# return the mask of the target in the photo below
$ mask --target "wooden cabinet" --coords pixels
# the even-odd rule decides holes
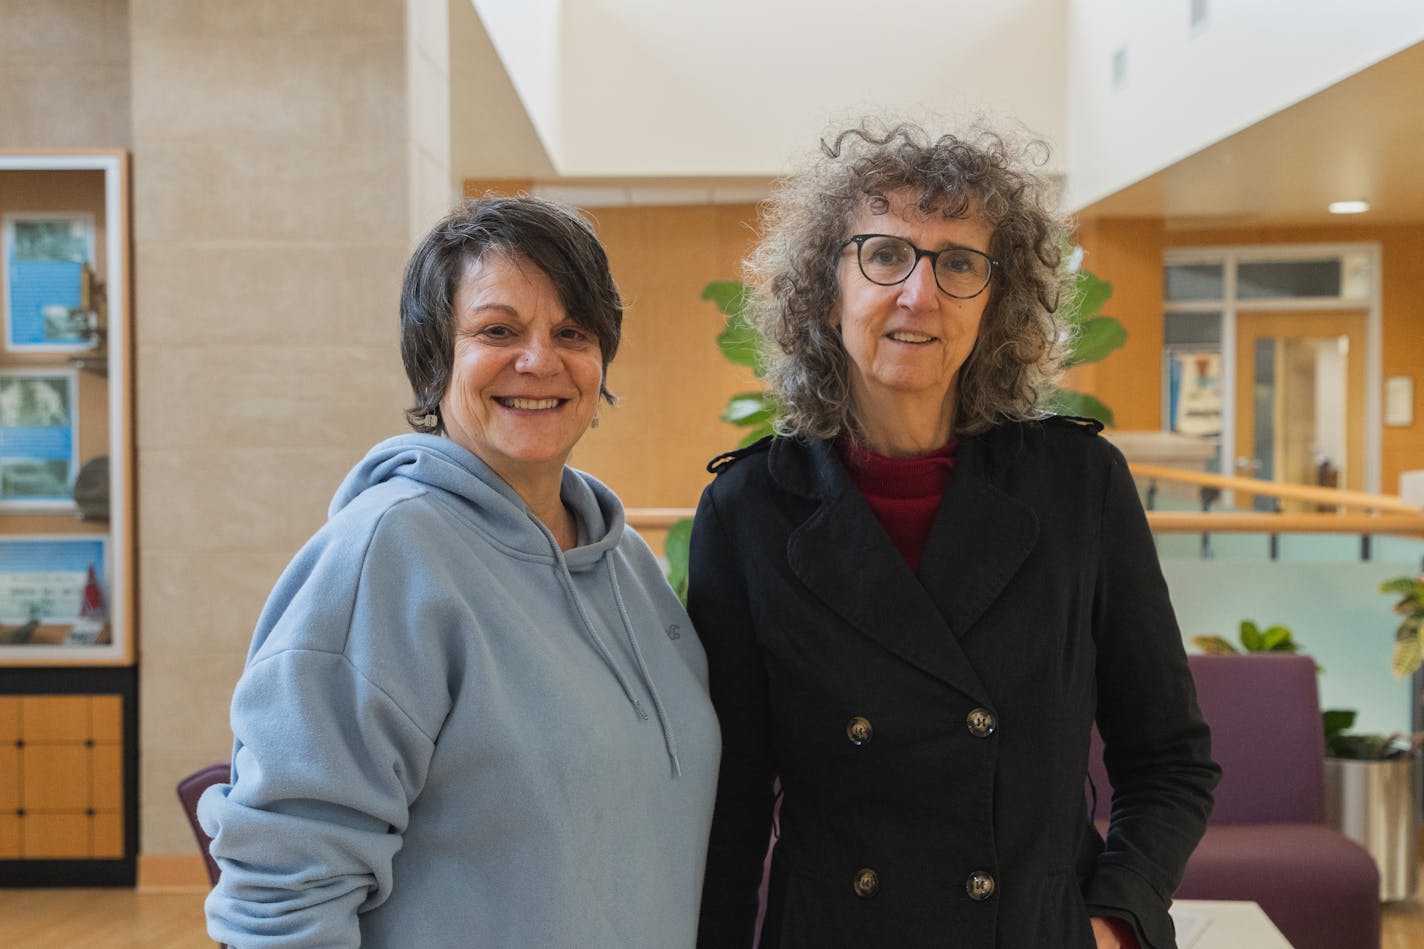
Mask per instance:
[[[0,886],[71,885],[126,885],[134,883],[137,843],[135,670],[131,667],[59,669],[0,667]]]

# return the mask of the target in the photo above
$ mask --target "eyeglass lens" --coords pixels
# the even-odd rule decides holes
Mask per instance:
[[[863,274],[871,282],[882,285],[894,285],[903,281],[910,275],[918,258],[915,246],[902,239],[889,236],[872,235],[858,242],[858,261]],[[952,296],[962,298],[975,296],[987,286],[991,275],[991,262],[987,256],[972,250],[960,248],[948,248],[933,255],[935,278],[941,290]]]

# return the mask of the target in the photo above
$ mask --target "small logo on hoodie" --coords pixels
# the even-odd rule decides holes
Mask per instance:
[[[666,627],[666,632],[669,639],[674,640],[680,639],[681,633],[679,624],[673,624]]]

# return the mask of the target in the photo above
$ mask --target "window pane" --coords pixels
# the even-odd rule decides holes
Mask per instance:
[[[1217,312],[1168,312],[1164,318],[1164,342],[1169,345],[1178,344],[1219,344],[1221,339],[1221,314]]]
[[[1336,297],[1341,295],[1341,270],[1339,258],[1325,260],[1259,263],[1241,263],[1238,268],[1237,297],[1245,299],[1318,297]]]
[[[1177,300],[1186,300],[1223,299],[1224,292],[1223,268],[1221,264],[1192,264],[1190,265],[1170,265],[1165,268],[1165,298],[1170,301]]]

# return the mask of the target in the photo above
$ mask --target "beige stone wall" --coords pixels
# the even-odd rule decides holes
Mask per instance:
[[[128,0],[0,0],[0,127],[0,148],[116,148],[130,145]]]
[[[332,492],[348,468],[376,441],[404,429],[401,412],[409,397],[397,350],[398,279],[411,242],[411,123],[407,112],[408,20],[403,0],[191,2],[131,0],[135,235],[137,460],[140,602],[141,853],[191,855],[193,842],[170,790],[181,775],[231,752],[227,706],[264,599],[285,563],[322,521]]]

